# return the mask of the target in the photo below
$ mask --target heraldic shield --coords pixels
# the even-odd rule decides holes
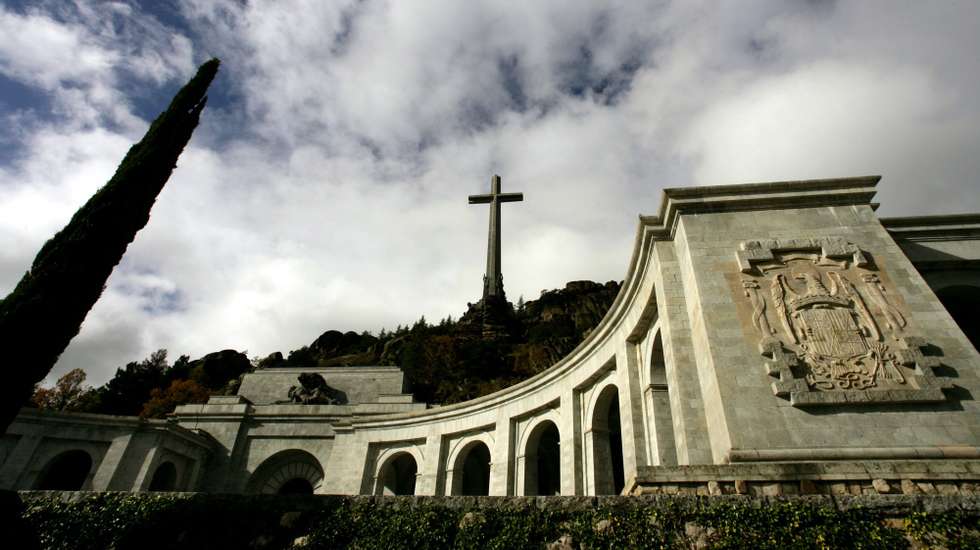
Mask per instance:
[[[935,376],[933,368],[939,366],[938,358],[923,355],[924,340],[908,333],[910,328],[897,296],[858,247],[840,238],[750,241],[742,243],[737,253],[741,273],[741,289],[751,315],[751,322],[758,335],[760,351],[770,360],[766,365],[769,374],[779,379],[771,385],[776,396],[788,397],[794,406],[807,406],[852,403],[870,403],[935,402],[947,399],[941,389],[951,387],[947,380]]]

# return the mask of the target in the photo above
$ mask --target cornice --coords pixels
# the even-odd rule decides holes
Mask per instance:
[[[401,368],[393,366],[363,365],[362,366],[302,367],[269,367],[253,371],[249,375],[267,375],[290,374],[298,374],[310,372],[328,375],[332,373],[375,373],[379,372],[386,373],[402,373]]]
[[[170,421],[158,419],[144,419],[139,417],[121,416],[89,413],[54,411],[29,408],[22,408],[14,423],[35,424],[42,423],[46,425],[109,427],[133,430],[135,432],[160,430],[169,432],[175,436],[201,446],[210,447],[212,442],[208,437]]]
[[[688,214],[755,210],[767,210],[865,204],[871,206],[880,176],[862,176],[858,177],[708,186],[669,188],[663,190],[660,208],[656,216],[640,216],[641,223],[656,240],[673,240],[679,215]]]
[[[940,215],[883,218],[879,221],[894,238],[917,241],[971,240],[980,239],[980,213],[970,213],[966,214]]]

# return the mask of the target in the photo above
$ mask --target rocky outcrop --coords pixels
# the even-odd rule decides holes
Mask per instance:
[[[526,302],[517,312],[519,321],[524,329],[521,341],[516,344],[514,352],[515,371],[525,376],[536,374],[555,363],[570,352],[591,332],[608,310],[619,291],[620,284],[614,281],[601,284],[590,281],[574,281],[566,284],[565,288],[543,292],[538,300]]]
[[[190,378],[196,381],[203,386],[215,390],[222,388],[230,381],[237,379],[251,368],[251,363],[246,355],[235,350],[228,349],[208,354],[190,363]]]
[[[360,334],[350,331],[344,333],[334,330],[328,330],[319,336],[309,347],[312,352],[322,357],[335,357],[359,354],[373,348],[378,341],[376,337],[366,333]]]

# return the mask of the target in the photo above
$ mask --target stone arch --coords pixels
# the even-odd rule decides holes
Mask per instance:
[[[597,393],[590,417],[590,425],[593,477],[593,490],[595,495],[612,494],[619,494],[625,486],[622,438],[619,405],[619,392],[616,384],[610,383]]]
[[[490,485],[491,455],[489,446],[481,439],[477,438],[469,441],[460,447],[453,462],[452,495],[489,496]]]
[[[319,462],[313,455],[306,451],[294,449],[279,452],[266,459],[255,471],[249,480],[246,492],[251,493],[274,494],[315,494],[321,486],[323,479],[323,470]]]
[[[85,485],[91,472],[93,463],[91,455],[83,450],[75,449],[60,453],[49,461],[44,467],[33,489],[40,490],[61,490],[74,491],[81,490]]]
[[[177,484],[177,469],[173,462],[169,461],[165,461],[158,466],[154,473],[148,489],[150,491],[172,491],[176,490]]]
[[[663,346],[661,331],[658,325],[658,330],[651,335],[653,339],[646,358],[648,362],[648,383],[644,390],[645,404],[647,408],[648,424],[652,433],[648,433],[648,438],[653,465],[677,465],[676,447],[674,437],[673,423],[666,369],[666,361]]]
[[[980,310],[980,286],[975,286],[971,284],[955,284],[936,289],[936,295],[975,348],[980,351]]]
[[[376,495],[414,495],[416,491],[417,480],[419,471],[419,461],[411,452],[404,450],[398,450],[382,460],[376,476],[377,480]]]
[[[531,427],[522,448],[523,474],[523,495],[556,495],[561,494],[561,471],[560,432],[555,421],[550,418],[543,418]]]

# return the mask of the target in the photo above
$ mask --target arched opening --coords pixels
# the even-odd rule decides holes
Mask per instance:
[[[525,472],[524,483],[524,495],[561,495],[560,456],[560,435],[557,427],[553,421],[543,421],[534,428],[529,437],[524,455]]]
[[[980,350],[980,312],[980,287],[965,285],[957,285],[943,288],[936,293],[940,301],[947,310],[975,348]]]
[[[323,471],[318,460],[311,453],[296,449],[278,452],[264,461],[253,473],[246,488],[246,492],[251,493],[274,494],[314,494],[321,485],[323,478]]]
[[[616,385],[609,385],[599,394],[593,414],[591,433],[593,446],[595,493],[599,495],[606,494],[619,494],[625,486],[621,429],[619,407],[618,391]]]
[[[478,441],[470,444],[461,452],[456,462],[456,470],[460,476],[459,489],[458,494],[474,496],[484,496],[489,495],[490,477],[490,451],[486,444]]]
[[[175,465],[171,461],[166,461],[158,466],[154,474],[149,487],[149,491],[174,491],[176,487],[177,473]]]
[[[287,481],[279,487],[277,494],[284,495],[312,495],[314,492],[314,488],[312,484],[307,478],[297,477]]]
[[[654,429],[649,439],[652,444],[652,451],[651,455],[655,461],[655,465],[677,465],[677,460],[672,417],[667,380],[666,365],[662,342],[661,334],[658,329],[651,347],[649,362],[650,366],[650,382],[646,389],[647,404],[651,418],[649,423]]]
[[[380,473],[380,493],[384,495],[414,495],[418,470],[418,466],[414,457],[409,452],[401,452],[388,459],[382,467]]]
[[[60,454],[50,461],[43,470],[34,488],[38,490],[55,490],[74,491],[81,490],[92,467],[92,458],[88,453],[82,450],[72,450]]]

